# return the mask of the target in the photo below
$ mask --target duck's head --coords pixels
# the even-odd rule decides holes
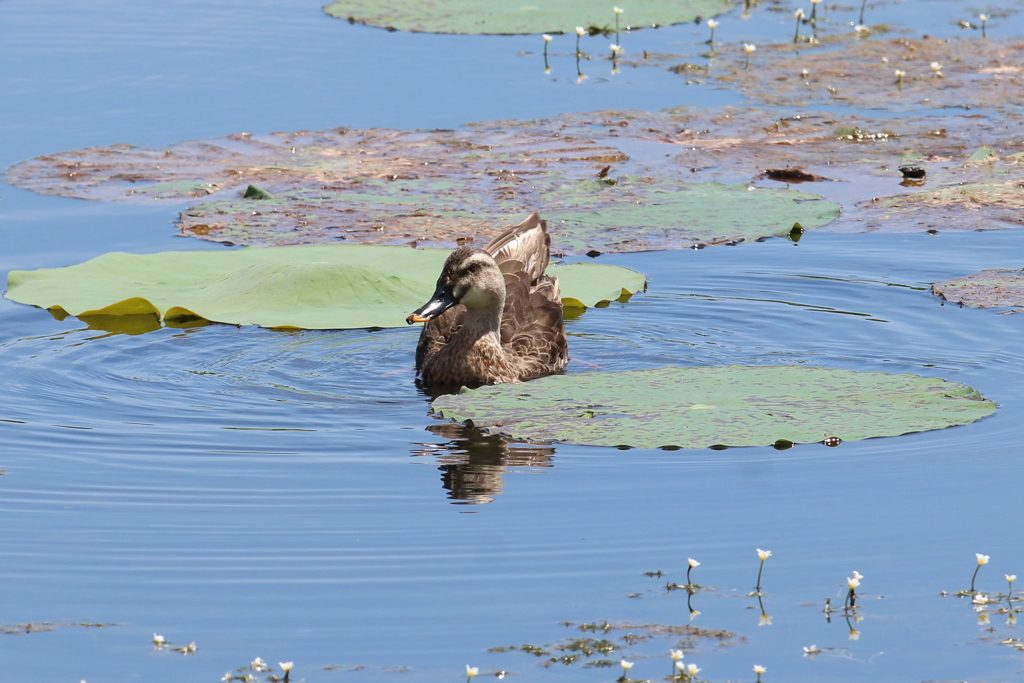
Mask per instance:
[[[500,309],[504,302],[505,292],[504,278],[495,260],[485,250],[462,247],[452,253],[445,262],[434,293],[430,300],[406,318],[408,324],[426,322],[439,316],[454,305],[462,304],[469,309],[486,309],[492,307]]]

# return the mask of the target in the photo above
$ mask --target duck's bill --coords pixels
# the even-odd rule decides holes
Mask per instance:
[[[424,323],[437,317],[453,306],[457,305],[460,302],[455,297],[449,284],[438,287],[430,301],[416,310],[406,318],[407,324]]]

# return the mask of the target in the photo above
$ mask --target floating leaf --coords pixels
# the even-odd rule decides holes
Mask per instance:
[[[1024,270],[997,270],[989,270],[963,277],[932,284],[932,292],[948,301],[968,306],[973,308],[1024,307]],[[1024,308],[1020,308],[1013,312],[1024,312]]]
[[[763,446],[782,440],[795,443],[819,442],[834,437],[847,441],[917,432],[970,423],[994,412],[997,406],[964,385],[926,377],[798,366],[732,367],[711,368],[664,368],[605,373],[599,372],[547,377],[525,383],[490,386],[437,398],[432,405],[439,415],[459,421],[471,420],[478,427],[531,442],[554,441],[586,445],[609,446],[706,448],[714,445]]]
[[[100,317],[122,317],[133,322],[129,326],[118,323],[118,331],[144,332],[159,327],[158,320],[173,324],[198,320],[280,327],[323,329],[405,326],[405,316],[429,298],[448,251],[365,245],[340,245],[285,248],[247,248],[233,251],[171,252],[141,255],[113,252],[67,268],[9,272],[7,299],[51,309],[58,317],[69,314],[98,323],[94,326],[111,330]],[[601,264],[575,264],[549,267],[548,274],[558,276],[567,306],[595,306],[643,289],[645,276],[624,268]]]
[[[815,195],[781,188],[754,190],[747,186],[622,177],[612,182],[601,180],[572,180],[545,172],[528,180],[477,175],[400,180],[368,180],[352,183],[347,191],[299,189],[277,193],[277,199],[262,202],[257,216],[247,200],[226,200],[196,205],[182,219],[183,231],[214,239],[247,244],[289,244],[354,239],[360,242],[455,242],[459,237],[484,245],[510,218],[541,205],[552,229],[553,248],[561,253],[578,254],[593,250],[609,253],[677,248],[785,235],[795,220],[811,228],[825,225],[839,215],[840,207]]]
[[[614,27],[615,19],[611,4],[596,3],[591,0],[547,0],[531,4],[498,0],[446,0],[442,2],[424,2],[420,0],[338,0],[324,7],[326,14],[356,23],[394,30],[418,32],[464,34],[516,34],[573,33],[576,26],[603,28]],[[732,3],[727,0],[623,0],[619,3],[625,11],[620,22],[623,29],[688,22],[700,17],[709,17],[732,10]]]
[[[1024,43],[1017,41],[928,38],[915,39],[907,38],[859,40],[852,31],[824,41],[826,49],[805,44],[759,45],[749,67],[744,69],[746,57],[738,45],[718,51],[714,66],[708,69],[705,77],[715,82],[741,88],[744,95],[774,106],[806,106],[814,104],[845,104],[864,109],[884,109],[896,111],[949,108],[1003,110],[1015,106],[1024,58]],[[649,55],[643,60],[619,60],[623,64],[634,66],[666,66],[686,55]],[[944,77],[937,77],[930,65],[933,61],[941,63]],[[898,80],[895,70],[905,72]]]

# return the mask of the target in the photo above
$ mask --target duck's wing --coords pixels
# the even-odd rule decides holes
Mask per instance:
[[[505,274],[506,298],[502,321],[501,337],[502,345],[515,368],[517,376],[523,380],[550,374],[562,370],[568,362],[568,346],[565,333],[559,287],[557,278],[542,275],[531,284],[525,272]]]
[[[547,231],[547,224],[540,216],[539,212],[535,211],[523,222],[506,230],[494,238],[484,248],[494,259],[503,273],[508,274],[524,271],[528,274],[530,282],[537,280],[547,268],[550,257],[550,237]]]
[[[421,370],[429,358],[443,348],[463,324],[465,319],[465,306],[457,305],[446,311],[441,315],[424,324],[416,349],[416,365],[417,371]]]

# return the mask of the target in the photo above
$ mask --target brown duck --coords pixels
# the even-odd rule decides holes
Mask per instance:
[[[568,361],[568,350],[557,278],[544,275],[550,256],[550,238],[545,221],[535,211],[522,223],[506,230],[481,249],[462,247],[453,252],[446,261],[431,300],[407,317],[407,323],[425,322],[415,354],[417,369],[425,385],[433,389],[446,389],[487,384],[518,382],[562,371]]]

